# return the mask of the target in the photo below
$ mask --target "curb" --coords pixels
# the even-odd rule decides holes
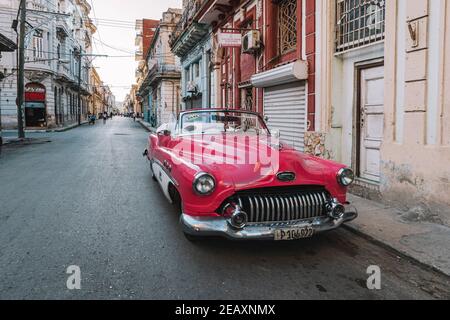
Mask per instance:
[[[439,273],[439,274],[450,278],[450,275],[435,266],[422,261],[411,255],[396,248],[387,242],[383,241],[368,234],[360,230],[356,227],[349,224],[344,224],[342,227],[346,230],[364,239],[393,253],[403,259],[407,260],[413,264],[425,269],[433,271]]]
[[[137,121],[146,131],[154,133],[155,131],[156,130],[148,126],[141,120],[137,120]]]
[[[86,121],[84,122],[83,122],[79,125],[80,124],[75,124],[67,127],[55,129],[49,130],[46,131],[48,132],[55,132],[59,133],[68,131],[73,129],[87,124],[88,122]]]
[[[74,124],[67,127],[57,128],[53,129],[39,130],[25,130],[25,133],[48,133],[63,132],[71,130],[80,126],[82,126],[88,124],[87,120],[81,123],[81,125],[75,124]],[[5,133],[13,133],[17,132],[17,130],[13,130],[7,129],[9,130],[1,130]]]
[[[28,145],[41,144],[50,143],[53,141],[52,140],[44,138],[29,138],[21,139],[15,138],[13,139],[9,139],[3,140],[3,146],[16,145],[22,144],[24,145]]]

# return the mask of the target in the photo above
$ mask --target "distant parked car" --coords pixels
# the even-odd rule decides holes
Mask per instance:
[[[335,229],[357,217],[356,209],[347,210],[347,188],[355,181],[352,170],[341,164],[300,153],[278,139],[279,134],[269,130],[261,116],[254,112],[217,109],[182,111],[175,123],[165,124],[149,137],[148,148],[144,154],[148,158],[153,178],[157,180],[169,202],[178,203],[181,210],[181,225],[186,236],[190,241],[203,236],[220,236],[232,239],[294,240],[311,237],[318,233]],[[264,162],[260,156],[269,153],[273,159]]]

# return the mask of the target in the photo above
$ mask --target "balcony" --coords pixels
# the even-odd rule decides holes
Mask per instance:
[[[208,34],[208,29],[209,29],[208,25],[194,22],[189,25],[189,27],[172,43],[172,49],[173,53],[180,57],[184,56],[193,48],[197,45],[202,38]]]
[[[204,37],[208,33],[209,25],[200,23],[196,19],[196,17],[203,5],[208,0],[190,0],[184,9],[182,16],[171,36],[171,40],[170,44],[174,53],[178,56],[183,56],[198,43],[198,41]]]
[[[135,61],[139,61],[143,60],[143,51],[141,50],[136,50],[135,53]]]
[[[70,36],[71,34],[71,30],[68,24],[67,23],[65,18],[57,18],[56,23],[56,28],[57,34],[60,39],[64,39]]]
[[[41,11],[47,11],[47,6],[44,4],[37,1],[29,1],[31,2],[27,2],[27,9]]]
[[[163,79],[181,79],[181,69],[179,66],[172,64],[161,64],[155,63],[149,70],[146,75],[142,82],[139,86],[139,94],[144,97],[148,92],[150,87],[156,82]]]
[[[50,73],[54,71],[52,67],[52,60],[47,53],[40,53],[36,54],[36,56],[32,54],[28,54],[25,58],[25,68],[26,70],[35,71],[39,71],[46,72]]]

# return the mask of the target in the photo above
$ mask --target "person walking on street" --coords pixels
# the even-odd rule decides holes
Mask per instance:
[[[103,124],[106,124],[107,118],[108,117],[106,112],[104,112],[103,115]]]
[[[136,113],[133,113],[133,120],[136,121]]]

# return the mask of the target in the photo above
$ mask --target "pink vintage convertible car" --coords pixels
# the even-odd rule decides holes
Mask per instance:
[[[165,195],[171,203],[179,204],[181,215],[180,221],[187,239],[192,240],[205,236],[222,236],[230,239],[293,240],[311,237],[318,233],[338,228],[344,223],[357,218],[357,212],[355,208],[348,209],[347,189],[354,181],[353,171],[343,165],[301,153],[279,140],[278,132],[270,132],[261,116],[254,112],[220,109],[202,109],[181,112],[176,121],[162,126],[149,137],[149,145],[144,154],[148,159],[153,177],[160,184]]]

